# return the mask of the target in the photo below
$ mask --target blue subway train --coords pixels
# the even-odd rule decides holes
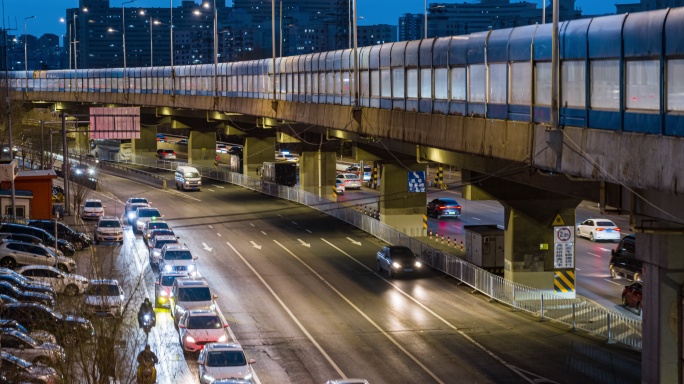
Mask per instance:
[[[468,35],[389,43],[358,48],[358,81],[354,71],[355,51],[348,49],[280,58],[218,64],[216,78],[213,64],[135,68],[93,69],[10,72],[10,88],[18,91],[161,94],[276,99],[295,102],[336,104],[431,113],[504,119],[535,123],[550,122],[552,35],[551,23],[475,33]],[[560,52],[560,125],[674,136],[684,136],[684,7],[647,12],[615,15],[562,22],[559,26]],[[358,87],[358,100],[354,95]]]

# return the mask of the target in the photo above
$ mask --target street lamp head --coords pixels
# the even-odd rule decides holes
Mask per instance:
[[[59,21],[59,22],[64,23],[65,23],[65,19],[64,18],[60,18]]]
[[[88,12],[88,8],[86,7],[85,7],[81,10],[84,12]]]
[[[209,2],[205,2],[201,5],[203,5],[203,7],[209,9],[210,7],[210,6]]]
[[[106,31],[111,33],[114,32],[118,32],[118,30],[116,30],[110,27],[111,28],[106,29],[108,30]]]
[[[196,10],[192,12],[194,13],[192,14],[197,15],[202,15],[202,13],[198,10]]]
[[[145,15],[146,13],[146,11],[144,10],[139,10],[139,15]]]

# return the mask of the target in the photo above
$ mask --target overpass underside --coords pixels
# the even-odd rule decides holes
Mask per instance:
[[[33,92],[28,99],[61,103],[65,106],[77,103],[111,105],[137,105],[146,107],[158,117],[175,115],[174,121],[204,116],[208,129],[234,129],[236,120],[267,129],[291,122],[295,128],[307,133],[316,132],[323,137],[353,141],[368,154],[394,165],[397,159],[390,159],[389,152],[401,153],[401,160],[418,169],[425,160],[467,169],[463,195],[473,199],[496,198],[505,206],[507,277],[539,287],[548,287],[549,275],[557,269],[553,262],[553,249],[543,249],[540,245],[554,243],[553,221],[557,214],[569,225],[575,223],[575,208],[581,199],[598,202],[630,213],[630,228],[637,236],[637,258],[643,261],[644,290],[643,377],[656,382],[681,382],[684,336],[684,294],[684,201],[684,140],[676,137],[570,127],[552,131],[545,125],[523,122],[486,119],[478,117],[436,115],[396,110],[360,109],[342,105],[302,103],[256,99],[144,94],[74,94]],[[415,226],[418,221],[406,217],[422,213],[424,200],[413,198],[408,207],[385,206],[386,212],[396,212],[399,225]],[[390,166],[382,195],[406,188],[398,174],[402,168]],[[305,158],[310,173],[316,173],[315,154],[310,152]],[[328,167],[316,177],[325,179],[326,187],[332,182]],[[24,99],[24,95],[15,92],[13,99]],[[313,177],[307,184],[321,184]],[[526,254],[515,253],[514,248]]]

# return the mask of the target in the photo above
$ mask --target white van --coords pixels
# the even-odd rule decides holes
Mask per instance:
[[[177,189],[188,190],[201,190],[201,176],[197,169],[193,167],[189,166],[178,166],[175,175],[175,183]]]

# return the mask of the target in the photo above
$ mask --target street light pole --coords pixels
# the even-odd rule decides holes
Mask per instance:
[[[73,46],[74,60],[74,70],[77,70],[77,36],[76,17],[78,16],[74,11],[73,18],[73,24],[72,22],[74,34],[73,42],[74,48]]]
[[[173,30],[173,0],[170,0],[170,23],[169,27],[170,31],[170,61],[172,69],[172,73],[173,72],[174,60],[174,51]]]
[[[28,92],[28,71],[27,50],[27,20],[35,18],[35,16],[24,17],[24,57],[25,65],[26,83],[26,87],[25,91]]]
[[[149,20],[150,30],[150,67],[153,67],[153,20],[151,15],[150,17],[150,22]]]
[[[217,74],[218,52],[218,42],[217,19],[217,11],[216,0],[213,0],[214,14],[214,29],[213,27],[214,35],[214,97],[218,97],[218,81]]]
[[[123,30],[122,28],[123,50],[123,58],[124,70],[123,74],[124,82],[124,87],[126,94],[129,87],[127,76],[126,63],[126,38],[125,15],[125,5],[131,3],[135,2],[137,0],[130,0],[122,3],[122,24]]]
[[[424,0],[424,39],[427,39],[428,24],[427,9],[427,0]]]

